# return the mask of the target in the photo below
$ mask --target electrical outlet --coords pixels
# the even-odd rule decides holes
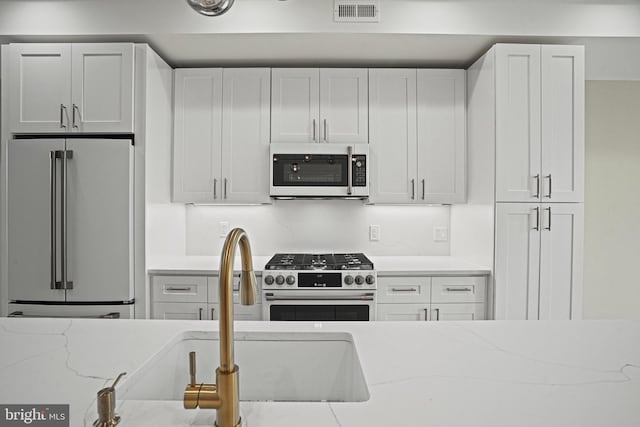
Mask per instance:
[[[436,242],[444,242],[448,241],[448,228],[446,227],[434,227],[433,230],[433,240]]]
[[[370,225],[369,230],[369,240],[372,241],[379,241],[380,239],[380,226],[378,225]]]
[[[220,223],[219,221],[219,237],[226,237],[229,232],[230,228],[230,226],[229,222],[225,221],[221,221]]]

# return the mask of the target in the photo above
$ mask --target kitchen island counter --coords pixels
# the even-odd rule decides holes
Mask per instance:
[[[416,322],[310,323],[236,322],[236,332],[258,332],[262,331],[345,332],[353,336],[370,394],[368,402],[332,403],[241,402],[240,410],[247,427],[318,426],[485,426],[489,427],[594,426],[638,427],[640,415],[640,322],[619,321],[525,322]],[[95,394],[120,372],[127,371],[129,376],[147,360],[184,331],[217,330],[218,322],[196,321],[25,319],[2,318],[0,322],[0,404],[70,404],[71,426],[90,426],[95,417]],[[185,411],[180,403],[148,402],[142,405],[118,401],[118,412],[122,417],[121,427],[213,425],[215,411],[203,410]]]

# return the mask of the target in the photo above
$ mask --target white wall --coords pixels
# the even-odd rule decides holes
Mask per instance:
[[[251,237],[253,253],[257,255],[271,255],[276,252],[300,251],[309,252],[363,252],[370,255],[449,255],[449,242],[433,242],[433,226],[449,227],[449,207],[391,206],[365,206],[361,201],[335,200],[310,201],[295,200],[291,201],[275,201],[273,205],[255,206],[188,206],[186,218],[187,230],[187,255],[219,255],[223,242],[219,232],[219,222],[226,221],[232,227],[239,226],[245,228]],[[376,242],[369,241],[369,228],[372,224],[381,226],[380,240]]]
[[[640,258],[640,166],[640,82],[618,81],[588,81],[586,88],[586,152],[584,312],[584,318],[633,319],[640,320],[640,281],[638,273]]]

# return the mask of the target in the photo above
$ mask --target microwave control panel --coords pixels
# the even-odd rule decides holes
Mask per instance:
[[[366,156],[354,155],[352,160],[353,164],[352,176],[353,186],[366,187],[367,183],[366,168]]]

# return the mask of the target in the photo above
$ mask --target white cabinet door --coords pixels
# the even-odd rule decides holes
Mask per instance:
[[[544,178],[543,201],[558,202],[584,202],[584,153],[585,149],[584,132],[584,94],[585,90],[584,75],[584,46],[563,46],[542,46],[542,109],[542,177]]]
[[[417,70],[417,90],[418,190],[418,201],[425,203],[464,203],[466,182],[466,115],[465,111],[466,93],[465,70],[432,69],[432,70]]]
[[[502,44],[496,46],[496,199],[499,203],[505,201],[528,202],[539,200],[541,177],[540,113],[541,108],[540,45],[524,45]]]
[[[223,70],[222,140],[222,200],[234,203],[266,203],[270,201],[269,194],[269,143],[270,99],[270,70],[266,68],[244,68],[236,69],[228,68]]]
[[[429,314],[429,304],[405,304],[383,303],[377,303],[377,320],[382,321],[427,321]]]
[[[73,130],[83,132],[126,133],[133,133],[133,112],[134,96],[133,91],[134,69],[134,45],[130,43],[81,43],[72,45],[71,67],[72,85],[72,99],[71,112]]]
[[[213,69],[176,69],[175,74],[175,84],[173,182],[173,202],[212,202],[220,200],[222,196],[220,178],[221,165],[222,85],[222,68]]]
[[[430,309],[430,321],[458,321],[479,320],[483,320],[486,318],[485,309],[485,305],[477,303],[475,304],[470,303],[466,304],[431,304]]]
[[[65,139],[30,139],[28,140],[10,140],[8,144],[8,180],[7,184],[8,236],[8,298],[12,300],[33,301],[65,301],[65,291],[52,289],[52,276],[56,276],[54,280],[59,281],[59,257],[51,258],[54,253],[60,254],[59,227],[59,219],[52,216],[59,211],[59,196],[57,196],[60,181],[59,166],[56,174],[52,176],[51,161],[51,152],[64,150]],[[54,159],[55,165],[59,165],[59,161]],[[57,242],[52,249],[52,242]],[[51,204],[53,195],[54,205]]]
[[[582,281],[583,259],[583,236],[584,220],[582,204],[558,204],[542,204],[541,238],[539,318],[545,320],[557,320],[580,319],[582,315]]]
[[[315,68],[272,68],[271,121],[271,142],[319,142],[320,138],[319,119],[319,70]]]
[[[177,320],[208,320],[207,304],[201,303],[202,304],[194,303],[169,303],[157,302],[153,304],[151,317],[154,319]]]
[[[319,138],[321,142],[350,143],[368,143],[368,69],[351,69],[345,68],[329,69],[320,69],[320,92],[319,96],[320,104],[320,133]]]
[[[9,82],[9,131],[16,133],[55,133],[70,132],[71,80],[71,44],[32,44],[11,44],[9,51]]]
[[[66,140],[66,150],[73,155],[67,162],[68,250],[67,261],[69,281],[73,281],[73,288],[66,292],[67,301],[128,301],[134,297],[133,243],[133,148],[131,139],[85,139],[71,138]]]
[[[521,320],[538,318],[538,294],[539,272],[540,242],[540,204],[530,203],[498,203],[496,207],[495,289],[495,320]]]
[[[369,104],[370,128],[369,132],[371,165],[370,164],[370,203],[413,203],[416,199],[417,172],[416,77],[416,69],[369,69]]]

